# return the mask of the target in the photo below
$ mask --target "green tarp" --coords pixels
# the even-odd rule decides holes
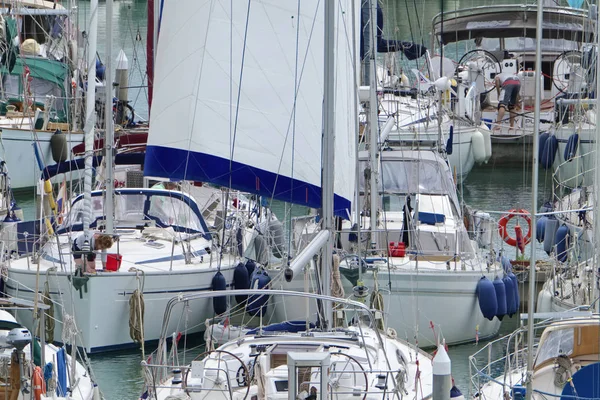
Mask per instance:
[[[63,91],[65,82],[68,72],[68,68],[66,64],[61,62],[47,59],[32,57],[17,57],[13,70],[9,74],[14,75],[23,76],[23,71],[25,66],[29,67],[31,77],[38,78],[51,82],[58,85]],[[6,66],[1,66],[0,71],[3,75],[9,72]]]

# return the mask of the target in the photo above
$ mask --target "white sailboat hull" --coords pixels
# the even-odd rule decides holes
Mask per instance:
[[[59,272],[40,277],[39,284],[41,289],[47,278],[51,296],[56,303],[54,316],[57,320],[54,336],[55,341],[62,342],[63,332],[63,323],[65,314],[74,315],[83,343],[76,343],[90,353],[94,353],[140,346],[131,339],[129,321],[131,308],[129,303],[134,290],[143,287],[144,300],[144,341],[149,342],[159,340],[165,307],[171,298],[180,293],[189,293],[211,290],[211,282],[217,268],[208,268],[202,272],[190,265],[190,270],[146,272],[137,279],[135,272],[100,272],[87,281],[87,290],[76,291],[67,277],[67,273]],[[182,319],[172,319],[168,332],[179,332],[184,330],[187,323],[189,333],[205,331],[204,321],[214,316],[212,300],[207,298],[203,307],[197,307],[189,313],[183,313],[181,307],[175,310],[182,314]],[[8,295],[33,300],[34,291],[30,289],[36,287],[36,278],[35,265],[31,270],[9,270],[10,279],[5,286]],[[24,314],[18,316],[28,328],[33,329],[31,315]],[[227,281],[231,282],[233,274],[233,267],[220,269]]]
[[[442,336],[449,345],[471,342],[495,336],[499,332],[500,322],[496,317],[491,321],[484,318],[480,310],[476,292],[477,284],[482,275],[480,271],[471,273],[452,271],[445,272],[439,271],[424,272],[406,271],[394,271],[389,274],[383,270],[378,273],[378,284],[384,299],[387,326],[395,329],[399,337],[407,338],[412,341],[416,337],[420,347],[433,347]],[[375,285],[373,273],[368,272],[362,276],[364,284],[370,288]],[[493,274],[487,274],[489,279],[494,279]],[[346,291],[351,291],[352,287],[345,287]],[[435,332],[431,325],[435,326]]]
[[[389,290],[387,271],[381,270],[378,275],[378,284],[385,302],[384,317],[387,327],[392,328],[397,332],[398,337],[403,338],[423,348],[435,347],[438,338],[442,337],[451,345],[481,340],[495,336],[499,332],[500,322],[496,317],[491,321],[484,318],[480,310],[478,300],[475,292],[477,283],[482,276],[481,272],[454,272],[405,272],[393,271],[389,276],[392,290]],[[275,320],[300,320],[307,317],[306,305],[299,298],[271,298],[275,309]],[[280,282],[274,284],[274,288],[298,291],[304,291],[304,280],[300,277],[290,283]],[[363,284],[370,288],[374,287],[374,277],[372,271],[362,275]],[[346,297],[352,295],[354,286],[344,277],[343,281]],[[307,315],[316,317],[317,309],[312,304]],[[491,280],[495,277],[491,274],[486,274]],[[434,323],[435,331],[431,328],[430,323]]]
[[[34,151],[34,144],[38,147],[40,156],[45,166],[55,164],[52,155],[50,140],[54,132],[44,131],[36,131],[34,136],[31,130],[0,127],[2,146],[0,152],[2,159],[6,162],[10,176],[11,182],[11,188],[16,189],[32,187],[36,185],[41,176],[41,172]],[[81,143],[83,139],[83,135],[79,134],[67,134],[67,143],[70,150],[77,145]],[[74,171],[73,174],[80,175],[79,171]]]

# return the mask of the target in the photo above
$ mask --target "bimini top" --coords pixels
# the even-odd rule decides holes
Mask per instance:
[[[203,235],[206,239],[210,239],[210,234],[197,204],[193,198],[182,192],[159,189],[133,188],[115,189],[114,226],[120,228],[138,228],[152,225],[163,228],[170,227],[176,232]],[[84,195],[79,195],[73,201],[69,212],[63,223],[57,231],[59,233],[83,230],[83,215],[88,212],[85,208]],[[99,228],[106,218],[104,207],[104,191],[93,191],[91,208],[92,218],[91,228]]]
[[[537,5],[517,5],[483,6],[457,10],[437,14],[433,19],[432,25],[433,39],[439,42],[441,37],[445,44],[472,39],[479,36],[488,38],[521,37],[536,38]],[[595,24],[593,20],[589,19],[587,10],[564,7],[545,7],[543,21],[543,39],[563,39],[581,42],[590,42],[595,31]]]

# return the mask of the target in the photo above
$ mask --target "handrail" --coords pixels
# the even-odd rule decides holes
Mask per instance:
[[[237,290],[215,291],[202,292],[185,295],[181,295],[171,298],[167,304],[165,309],[158,349],[164,346],[167,338],[168,323],[170,320],[172,311],[175,306],[179,304],[202,299],[224,296],[251,295],[257,295],[261,296],[268,295],[278,295],[307,298],[324,301],[327,301],[354,307],[363,311],[369,317],[369,326],[373,326],[375,319],[371,309],[365,304],[352,300],[312,293],[271,289],[267,290],[259,289],[235,289]],[[376,330],[379,342],[383,343],[378,331]],[[159,363],[162,355],[159,351]]]
[[[432,19],[432,32],[435,32],[434,27],[442,17],[445,22],[453,18],[457,18],[463,15],[472,15],[473,13],[484,12],[498,12],[515,10],[518,11],[533,11],[537,12],[537,4],[514,4],[512,5],[500,5],[478,6],[441,12],[435,15]],[[544,13],[549,14],[553,13],[565,15],[572,15],[578,17],[588,17],[588,10],[566,7],[544,6]]]

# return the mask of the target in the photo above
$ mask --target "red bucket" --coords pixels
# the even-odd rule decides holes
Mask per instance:
[[[108,254],[105,269],[108,271],[118,271],[121,265],[122,257],[122,255],[118,254]]]
[[[389,256],[392,257],[405,257],[405,245],[403,242],[399,242],[396,244],[395,242],[391,242],[390,241],[388,250],[389,252]]]

